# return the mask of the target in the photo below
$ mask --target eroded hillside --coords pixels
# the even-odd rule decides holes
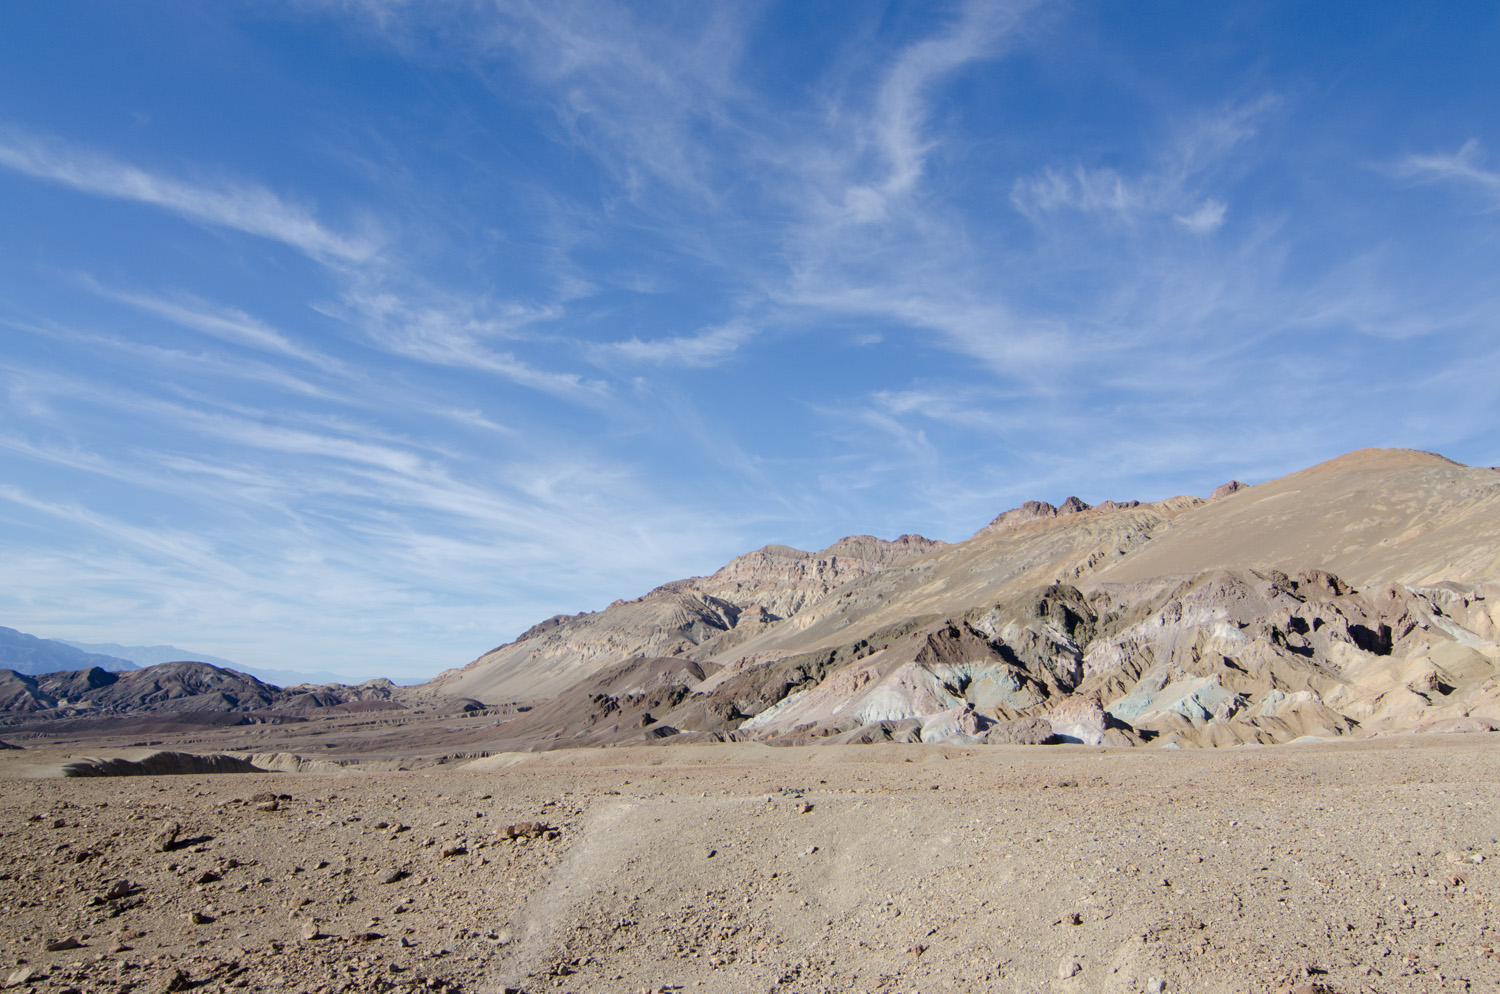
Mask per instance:
[[[545,700],[546,705],[495,730],[498,744],[520,747],[705,737],[775,741],[1089,742],[1218,745],[1427,729],[1482,729],[1500,725],[1496,672],[1500,659],[1500,473],[1409,450],[1365,450],[1257,487],[1224,486],[1212,500],[1184,497],[1153,503],[1032,502],[998,517],[969,540],[949,546],[907,535],[893,543],[860,536],[813,554],[774,545],[738,558],[712,576],[676,582],[593,614],[560,619],[433,682],[432,689],[486,701]],[[651,691],[626,686],[628,674],[650,671],[656,681]]]

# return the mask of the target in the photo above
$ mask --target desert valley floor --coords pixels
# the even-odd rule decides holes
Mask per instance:
[[[0,984],[34,992],[363,991],[895,994],[1332,994],[1500,991],[1494,909],[1500,884],[1500,472],[1413,450],[1363,450],[1254,487],[1231,481],[1206,498],[1022,504],[960,542],[850,535],[816,554],[774,544],[598,610],[544,619],[514,639],[423,684],[277,685],[196,659],[135,665],[0,628],[12,669],[1,669],[0,804]]]
[[[4,753],[0,764],[0,905],[7,985],[32,991],[308,991],[1059,992],[1484,991],[1500,986],[1492,908],[1500,891],[1500,756],[1490,735],[1467,734],[1204,750],[891,744],[776,748],[751,744],[575,750],[503,755],[412,770],[69,778],[47,776],[81,751],[53,746]]]

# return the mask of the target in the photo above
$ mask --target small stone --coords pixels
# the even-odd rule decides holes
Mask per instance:
[[[798,814],[805,814],[809,813],[813,810],[813,806],[810,802],[803,800],[798,804],[797,808]]]
[[[195,878],[195,884],[202,885],[222,880],[221,874],[211,870],[206,870]]]
[[[156,978],[148,989],[149,994],[171,994],[188,989],[190,985],[190,979],[183,971],[174,968]]]
[[[387,885],[396,883],[408,877],[408,872],[402,869],[394,869],[380,875],[379,879],[379,883],[383,885]]]
[[[442,847],[440,854],[441,858],[447,858],[466,854],[468,851],[466,847],[458,842]]]
[[[280,806],[279,800],[274,797],[267,801],[257,803],[253,806],[256,810],[264,812],[273,812],[278,810]]]
[[[18,986],[29,982],[37,973],[36,968],[29,966],[23,966],[16,969],[9,974],[6,981],[6,987]]]
[[[523,838],[533,838],[541,836],[547,829],[540,822],[528,821],[508,825],[499,833],[508,839]]]
[[[325,937],[321,931],[317,923],[309,921],[303,925],[300,931],[301,938],[308,941],[314,941]]]
[[[125,879],[121,879],[112,883],[106,892],[105,897],[111,900],[116,900],[128,896],[135,888],[131,881]]]
[[[49,952],[61,951],[77,949],[83,947],[83,943],[75,936],[67,936],[48,941],[45,945],[45,950]]]
[[[1064,959],[1058,969],[1058,978],[1063,980],[1070,979],[1078,974],[1082,969],[1081,964],[1075,959]]]
[[[177,844],[179,835],[181,831],[181,825],[174,820],[163,825],[153,838],[153,846],[157,852],[170,852]]]
[[[1165,991],[1166,985],[1165,981],[1159,977],[1151,977],[1146,986],[1146,991],[1150,994],[1161,994]]]
[[[186,914],[187,919],[191,925],[201,925],[210,924],[216,920],[205,912],[198,910],[193,910]]]

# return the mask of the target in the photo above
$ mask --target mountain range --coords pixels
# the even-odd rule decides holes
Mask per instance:
[[[512,641],[417,688],[395,688],[386,681],[285,690],[204,662],[159,680],[160,663],[121,677],[95,668],[39,680],[14,673],[0,690],[6,710],[36,714],[79,705],[121,714],[143,709],[234,711],[447,701],[452,708],[516,704],[488,735],[486,748],[509,750],[638,742],[755,741],[783,744],[898,742],[1219,746],[1418,731],[1479,731],[1500,729],[1500,474],[1419,450],[1362,450],[1255,487],[1232,481],[1207,498],[1184,496],[1153,502],[1031,501],[1000,514],[964,542],[852,536],[814,553],[774,544],[735,558],[710,576],[681,579],[597,611],[545,619]]]
[[[86,643],[67,640],[55,640],[84,651],[118,657],[140,666],[149,666],[168,662],[189,661],[203,662],[220,668],[237,670],[254,676],[264,681],[283,685],[339,683],[346,678],[339,674],[328,671],[309,671],[252,667],[212,655],[179,648],[171,645],[131,646],[114,643]]]
[[[96,667],[108,671],[124,671],[138,668],[135,663],[120,656],[88,649],[58,640],[41,638],[6,627],[0,627],[0,666],[22,674],[38,675],[62,671],[81,670]]]
[[[1212,498],[1178,497],[1156,502],[1031,502],[1001,514],[966,541],[948,544],[907,535],[890,542],[859,535],[813,554],[775,545],[739,557],[712,575],[678,581],[594,613],[552,619],[428,685],[434,690],[484,701],[546,704],[502,727],[518,746],[704,736],[772,741],[980,741],[1047,740],[1214,745],[1425,729],[1483,728],[1500,722],[1500,473],[1415,450],[1362,450],[1257,487],[1226,483]]]

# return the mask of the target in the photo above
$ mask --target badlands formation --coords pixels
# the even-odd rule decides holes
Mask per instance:
[[[1261,486],[1225,485],[1213,499],[1177,498],[1151,504],[1030,503],[1002,514],[968,541],[947,545],[907,535],[891,543],[862,535],[813,554],[774,545],[738,558],[711,576],[679,581],[593,614],[555,618],[429,685],[442,693],[489,702],[547,703],[505,726],[498,737],[509,749],[685,737],[684,741],[1036,743],[1215,746],[1401,732],[1500,728],[1500,584],[1500,473],[1419,452],[1368,449]]]
[[[1272,482],[1152,503],[1026,503],[959,543],[853,537],[815,554],[774,545],[594,613],[556,617],[430,684],[278,687],[205,663],[1,676],[0,785],[0,984],[31,991],[152,991],[1257,992],[1472,991],[1500,989],[1492,908],[1499,892],[1500,721],[1500,473],[1415,451],[1365,450]]]

